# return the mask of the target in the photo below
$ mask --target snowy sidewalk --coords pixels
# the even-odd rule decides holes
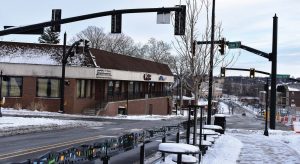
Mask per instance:
[[[203,157],[202,164],[219,164],[221,160],[223,164],[277,164],[300,164],[300,135],[292,131],[270,130],[269,132],[270,136],[268,137],[264,136],[262,130],[250,130],[232,129],[228,129],[216,142],[207,152]]]
[[[236,163],[247,164],[265,164],[270,163],[268,164],[279,163],[289,163],[293,164],[300,163],[300,155],[294,150],[288,146],[288,145],[277,140],[273,140],[260,134],[251,135],[247,134],[235,134],[237,135],[233,135],[242,142],[243,146],[240,153],[239,158]]]

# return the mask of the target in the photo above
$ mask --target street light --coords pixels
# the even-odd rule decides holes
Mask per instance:
[[[65,31],[64,36],[63,54],[62,57],[62,77],[60,83],[60,95],[61,99],[60,104],[60,110],[57,112],[62,113],[64,113],[64,90],[65,82],[66,84],[71,85],[70,84],[68,81],[67,84],[65,81],[65,67],[67,63],[68,58],[75,55],[73,50],[75,47],[75,51],[78,52],[78,47],[83,40],[81,39],[73,43],[70,48],[69,47],[67,54],[66,51],[66,37],[67,35]],[[88,49],[87,44],[88,46],[88,41],[85,42],[84,52],[86,52]]]

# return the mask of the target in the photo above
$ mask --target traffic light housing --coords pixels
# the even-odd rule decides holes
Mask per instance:
[[[224,55],[225,53],[225,38],[222,38],[220,41],[219,47],[220,47],[219,51],[221,55]]]
[[[255,78],[255,70],[256,69],[252,68],[250,70],[250,78]]]
[[[89,43],[88,45],[89,41],[88,40],[84,40],[84,51],[86,54],[89,50]]]
[[[179,11],[175,11],[175,15],[174,34],[177,35],[185,35],[185,31],[186,17],[186,6],[184,5],[179,5],[177,6],[182,8],[183,9]]]
[[[111,18],[111,33],[121,33],[122,25],[122,14],[113,14]]]
[[[52,17],[51,21],[53,21],[51,22],[61,20],[61,9],[53,9],[52,12]],[[57,25],[52,25],[51,27],[51,31],[54,32],[60,32],[61,30],[61,25],[59,24]]]
[[[225,77],[225,70],[226,72],[225,68],[226,67],[221,67],[221,77]]]
[[[283,85],[278,85],[276,91],[277,89],[277,92],[285,93],[286,91],[286,87]]]

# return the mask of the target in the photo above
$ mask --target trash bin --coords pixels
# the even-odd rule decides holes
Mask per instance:
[[[220,130],[216,130],[216,132],[218,132],[222,134],[224,134],[226,127],[226,119],[225,115],[221,114],[216,114],[215,117],[214,121],[214,125],[217,125],[222,127],[224,129]]]

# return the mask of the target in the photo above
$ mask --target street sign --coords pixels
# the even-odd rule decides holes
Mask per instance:
[[[229,49],[234,49],[242,47],[241,46],[241,42],[239,41],[235,42],[228,42],[227,45]]]
[[[282,79],[286,79],[290,78],[290,75],[288,74],[278,74],[277,73],[276,78]],[[270,74],[270,76],[271,76],[271,75]]]

